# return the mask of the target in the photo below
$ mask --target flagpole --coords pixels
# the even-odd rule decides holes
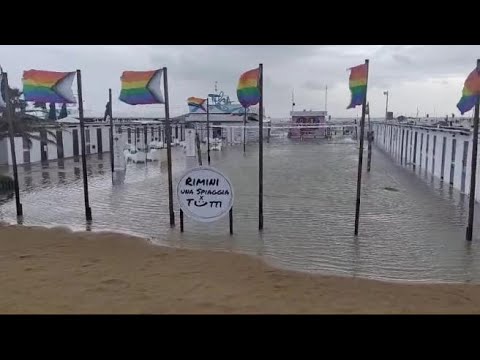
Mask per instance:
[[[260,75],[259,80],[260,99],[259,102],[259,230],[263,230],[263,64],[259,64]]]
[[[16,207],[17,217],[23,216],[23,207],[20,201],[19,185],[18,176],[18,171],[16,157],[14,137],[14,131],[13,126],[12,113],[9,89],[8,80],[8,74],[4,72],[3,74],[4,80],[4,87],[3,92],[5,99],[6,106],[4,114],[7,118],[9,126],[9,133],[11,153],[12,164],[14,176],[14,189],[15,193]]]
[[[114,133],[113,121],[112,96],[112,91],[110,87],[109,92],[109,108],[108,108],[110,119],[110,158],[111,162],[112,180],[113,182],[114,166],[114,147],[113,143],[114,139],[113,133]]]
[[[373,136],[373,132],[371,128],[370,114],[369,103],[367,103],[368,113],[368,125],[367,138],[368,146],[367,165],[367,172],[370,172],[371,168],[372,148]]]
[[[247,113],[247,109],[245,106],[244,110],[243,127],[243,153],[247,152],[246,151],[246,121]]]
[[[165,106],[165,126],[167,146],[168,179],[169,205],[170,224],[171,228],[175,226],[175,216],[173,206],[173,197],[172,174],[172,170],[171,147],[171,134],[169,112],[169,105],[168,88],[167,69],[165,66],[163,69],[164,80]]]
[[[207,132],[207,157],[209,167],[210,165],[210,147],[209,136],[210,132],[209,127],[209,100],[207,96]]]
[[[474,210],[476,190],[476,183],[477,161],[478,141],[479,119],[479,100],[480,96],[477,96],[474,111],[474,122],[472,151],[471,166],[470,195],[469,193],[469,208],[468,223],[466,233],[466,241],[472,241],[473,232]],[[476,71],[479,72],[480,70],[480,59],[477,59],[477,67]]]
[[[359,219],[360,207],[361,185],[362,172],[363,154],[364,133],[365,121],[365,115],[367,94],[368,84],[368,76],[369,60],[366,58],[365,62],[367,69],[367,84],[365,92],[365,96],[363,100],[362,107],[362,114],[360,124],[360,139],[358,167],[357,188],[356,204],[355,221],[355,229],[354,234],[358,236]]]
[[[91,222],[92,218],[91,208],[89,204],[88,183],[87,171],[85,150],[86,146],[85,144],[84,123],[83,100],[82,92],[81,71],[77,69],[77,83],[78,101],[78,105],[80,126],[81,144],[82,160],[83,180],[84,192],[85,212],[86,220]]]

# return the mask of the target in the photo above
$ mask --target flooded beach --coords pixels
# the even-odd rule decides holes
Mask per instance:
[[[410,167],[402,167],[391,160],[388,155],[374,148],[371,173],[364,172],[363,178],[359,237],[353,237],[358,153],[357,143],[348,137],[325,140],[296,141],[284,138],[274,138],[264,145],[264,232],[258,233],[258,144],[248,144],[244,155],[241,145],[229,146],[211,153],[212,165],[228,176],[233,184],[235,195],[233,210],[234,222],[234,236],[228,234],[228,216],[214,223],[202,224],[185,218],[185,233],[179,231],[179,209],[174,196],[177,227],[169,227],[167,172],[167,163],[128,164],[125,184],[112,186],[109,158],[108,154],[88,156],[89,185],[93,222],[85,224],[81,163],[77,158],[49,162],[48,166],[39,164],[19,167],[21,198],[24,212],[23,225],[67,226],[75,230],[114,231],[145,237],[155,244],[178,247],[240,252],[259,256],[276,267],[305,272],[372,278],[380,280],[399,281],[480,283],[480,250],[475,231],[473,243],[465,242],[465,232],[468,198],[426,174],[416,175]],[[186,158],[179,146],[172,151],[174,186],[185,170],[197,165],[196,158]],[[0,221],[16,223],[14,198],[1,200]],[[2,167],[1,172],[5,173],[9,170]],[[477,220],[475,230],[480,224]]]

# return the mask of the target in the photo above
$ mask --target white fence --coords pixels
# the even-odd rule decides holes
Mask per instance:
[[[463,193],[470,194],[470,177],[472,149],[472,133],[469,129],[461,130],[398,124],[373,123],[372,128],[375,133],[375,145],[387,152],[390,156],[401,164],[412,168],[419,174],[430,174]],[[476,200],[480,200],[480,187],[477,182],[475,196]],[[477,167],[477,180],[480,174],[480,167]]]

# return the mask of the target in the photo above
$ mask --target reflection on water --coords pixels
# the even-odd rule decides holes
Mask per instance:
[[[185,217],[185,233],[179,233],[178,206],[175,202],[177,228],[170,230],[168,212],[167,163],[129,164],[125,178],[113,187],[108,156],[90,156],[88,160],[90,199],[93,217],[93,224],[85,225],[81,164],[73,159],[65,159],[61,166],[53,160],[46,169],[39,165],[19,168],[25,225],[69,225],[78,230],[113,230],[143,236],[158,244],[192,248],[205,248],[248,253],[261,256],[274,265],[297,270],[396,280],[480,282],[480,252],[478,239],[469,244],[464,240],[468,199],[429,174],[416,175],[410,166],[401,167],[390,160],[385,154],[374,149],[371,173],[363,173],[360,231],[358,239],[353,236],[358,148],[350,139],[319,140],[314,142],[296,142],[286,139],[272,138],[269,144],[264,144],[264,232],[260,235],[257,230],[258,200],[258,147],[254,144],[248,144],[245,155],[241,147],[224,147],[222,152],[211,152],[212,164],[230,177],[235,189],[234,220],[234,236],[228,236],[228,215],[214,224],[199,224]],[[172,150],[174,185],[186,168],[196,166],[196,158],[185,158],[180,148]],[[0,219],[15,223],[15,202],[10,197],[0,208]],[[476,230],[480,225],[476,220]]]

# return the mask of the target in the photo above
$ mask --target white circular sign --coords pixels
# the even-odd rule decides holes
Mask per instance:
[[[206,166],[201,166],[195,168],[189,169],[180,179],[177,185],[177,197],[181,210],[188,216],[200,222],[212,222],[217,220],[229,212],[233,204],[234,197],[232,184],[226,176],[216,169]]]

